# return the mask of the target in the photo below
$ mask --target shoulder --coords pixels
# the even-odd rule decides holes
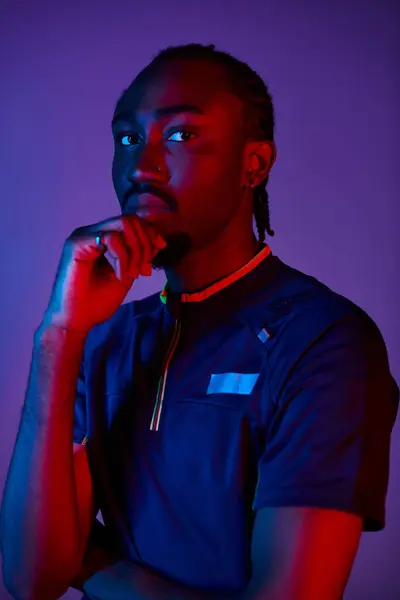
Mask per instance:
[[[245,317],[248,323],[258,328],[263,327],[268,331],[269,336],[265,345],[268,352],[269,371],[273,380],[277,377],[280,383],[292,372],[295,365],[308,360],[328,361],[336,355],[340,359],[340,354],[334,351],[340,347],[346,350],[342,355],[344,361],[353,356],[360,360],[376,352],[387,365],[387,352],[382,333],[373,319],[365,310],[348,298],[332,289],[316,278],[279,261],[280,265],[273,286],[267,286],[262,294],[258,296],[256,304],[252,304]]]
[[[284,337],[288,337],[292,340],[300,338],[309,343],[321,336],[331,328],[348,323],[349,329],[357,328],[379,336],[380,331],[375,321],[366,311],[349,298],[335,291],[315,277],[294,268],[280,261],[281,265],[280,274],[280,284],[272,297],[266,299],[263,307],[272,320],[276,320],[278,328]],[[344,331],[347,327],[341,327]]]

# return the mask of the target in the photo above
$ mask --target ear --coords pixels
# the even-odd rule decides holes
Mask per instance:
[[[261,183],[267,178],[272,167],[276,159],[277,153],[275,144],[271,141],[252,141],[247,144],[245,150],[244,173],[244,178],[243,185],[253,187],[255,187]]]

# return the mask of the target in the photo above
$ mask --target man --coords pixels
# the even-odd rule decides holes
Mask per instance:
[[[391,432],[398,407],[399,389],[391,375],[384,340],[375,323],[362,309],[316,280],[283,263],[264,242],[265,231],[272,236],[265,185],[276,157],[272,100],[265,85],[249,66],[214,48],[196,44],[164,50],[142,71],[117,102],[112,125],[115,148],[112,177],[123,215],[75,230],[65,244],[50,302],[35,338],[31,373],[23,414],[4,495],[2,517],[3,574],[7,587],[17,598],[59,598],[71,584],[85,591],[85,599],[229,598],[253,600],[339,600],[346,586],[362,532],[384,528]],[[164,269],[168,281],[161,293],[120,306],[134,279],[151,273],[151,267]],[[101,508],[105,528],[94,519]],[[259,240],[251,229],[255,214]]]

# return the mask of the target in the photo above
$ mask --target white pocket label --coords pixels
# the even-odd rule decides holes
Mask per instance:
[[[207,394],[224,393],[242,394],[247,395],[251,393],[260,374],[259,373],[253,374],[231,373],[222,373],[218,374],[212,374],[208,387]]]

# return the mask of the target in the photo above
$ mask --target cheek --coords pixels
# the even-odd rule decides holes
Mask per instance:
[[[112,179],[114,187],[117,191],[120,185],[121,177],[121,170],[118,162],[114,156],[114,158],[112,164]]]
[[[240,162],[237,156],[232,156],[231,152],[225,150],[225,148],[216,148],[215,145],[210,143],[198,148],[194,149],[189,153],[186,152],[181,154],[177,153],[167,158],[167,164],[171,177],[170,184],[178,193],[187,191],[201,193],[207,192],[211,193],[218,187],[218,194],[225,187],[236,186],[238,181],[240,181]]]
[[[187,224],[190,228],[199,231],[208,231],[212,236],[214,231],[219,231],[232,217],[236,210],[240,200],[238,184],[229,172],[230,164],[225,170],[220,162],[216,167],[216,160],[203,161],[192,173],[188,172],[177,174],[175,181],[172,185],[178,200],[180,217],[183,223]]]

